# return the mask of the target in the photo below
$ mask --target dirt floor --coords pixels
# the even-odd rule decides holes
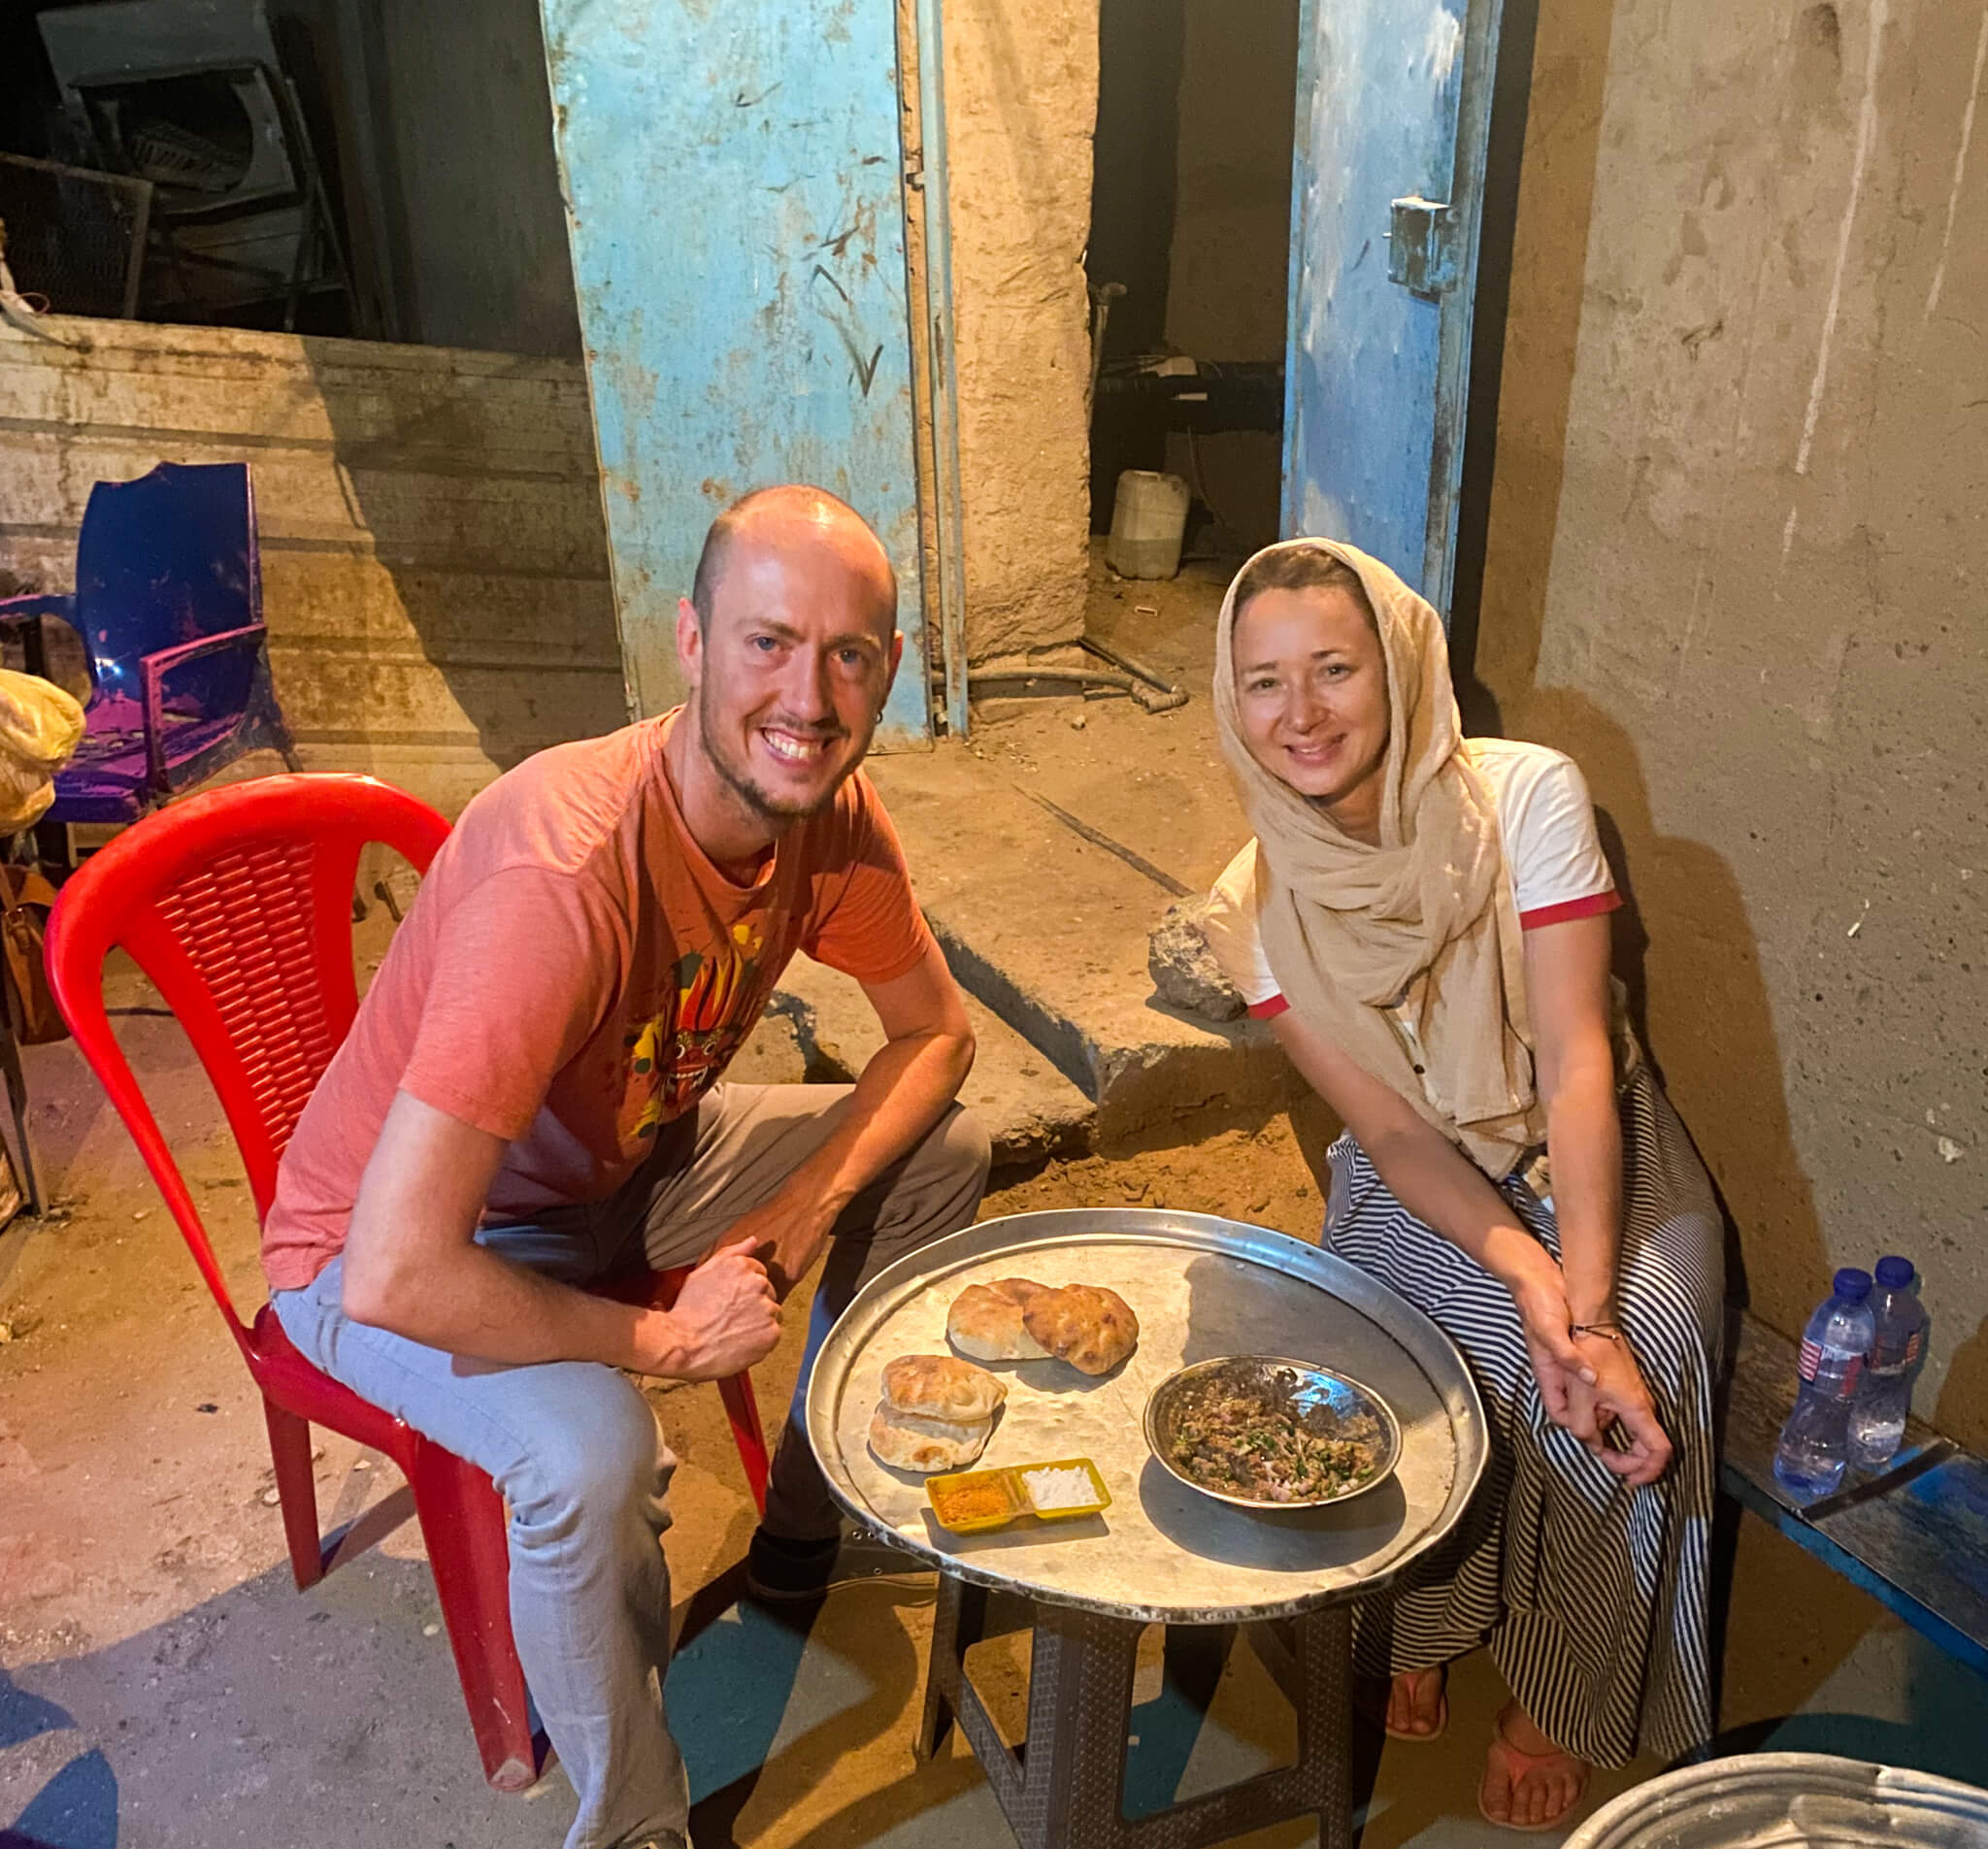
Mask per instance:
[[[256,1395],[123,1133],[64,1045],[31,1050],[37,1138],[62,1211],[0,1239],[0,1841],[57,1849],[349,1843],[380,1849],[556,1845],[571,1814],[571,1793],[556,1770],[524,1799],[498,1798],[480,1779],[418,1537],[409,1527],[303,1596],[288,1581]],[[669,1538],[682,1640],[670,1679],[671,1709],[693,1767],[698,1849],[948,1843],[999,1849],[1011,1840],[974,1761],[958,1740],[933,1765],[915,1766],[909,1750],[934,1583],[909,1572],[845,1587],[803,1629],[738,1601],[750,1507],[714,1392],[683,1387],[655,1395],[679,1464]],[[1787,1544],[1750,1523],[1742,1535],[1727,1686],[1727,1723],[1757,1736],[1792,1713],[1796,1737],[1962,1772],[1988,1726],[1980,1686]],[[1195,1147],[1092,1158],[1002,1179],[986,1212],[1132,1201],[1238,1212],[1308,1237],[1319,1221],[1317,1180],[1282,1121],[1255,1134],[1223,1132]],[[1230,1662],[1206,1710],[1162,1676],[1156,1648],[1143,1667],[1130,1787],[1135,1804],[1220,1785],[1276,1760],[1289,1718],[1246,1650]],[[256,1302],[253,1214],[224,1128],[173,1021],[143,1010],[121,1020],[242,1302]],[[1470,1793],[1499,1694],[1485,1663],[1459,1667],[1449,1740],[1382,1755],[1366,1847],[1488,1840]],[[390,1466],[324,1434],[317,1474],[326,1527],[350,1518],[390,1488]],[[1023,1662],[1011,1640],[987,1645],[974,1667],[1000,1713],[1019,1715]],[[770,1417],[791,1386],[802,1318],[794,1314],[780,1350],[756,1372]],[[1263,1833],[1265,1849],[1307,1839],[1295,1825]],[[1597,1781],[1611,1791],[1649,1766]]]
[[[70,1045],[27,1050],[37,1149],[57,1211],[0,1232],[0,1849],[215,1849],[337,1843],[367,1849],[554,1849],[572,1814],[571,1792],[556,1769],[523,1799],[497,1797],[481,1781],[418,1536],[411,1525],[302,1596],[290,1585],[257,1395],[132,1145]],[[714,1390],[684,1386],[651,1393],[679,1464],[667,1540],[680,1634],[668,1698],[692,1770],[697,1849],[1008,1848],[1012,1838],[959,1739],[929,1766],[910,1753],[935,1582],[900,1569],[841,1588],[805,1627],[740,1602],[752,1508]],[[1750,1521],[1740,1528],[1723,1710],[1730,1742],[1839,1750],[1980,1778],[1988,1707],[1984,1687],[1789,1544]],[[1240,839],[1201,701],[1156,719],[1120,702],[1017,701],[983,714],[976,747],[1018,776],[1069,791],[1086,820],[1190,884],[1205,880]],[[1315,1238],[1329,1123],[1304,1110],[1247,1126],[1176,1124],[1095,1156],[998,1175],[985,1213],[1134,1203],[1219,1213]],[[1197,1694],[1164,1675],[1155,1638],[1142,1665],[1127,1793],[1135,1808],[1225,1784],[1272,1764],[1289,1746],[1290,1716],[1246,1650]],[[128,974],[112,989],[119,1027],[245,1310],[261,1302],[253,1208],[219,1111],[177,1026]],[[1457,1667],[1446,1739],[1380,1753],[1363,1849],[1498,1841],[1474,1809],[1474,1779],[1501,1693],[1481,1654]],[[1092,624],[1202,693],[1216,574],[1200,572],[1161,588],[1094,581]],[[391,1466],[326,1433],[316,1458],[323,1526],[348,1522],[393,1490]],[[974,1673],[1011,1732],[1018,1724],[1026,1664],[1011,1638],[984,1645]],[[755,1371],[762,1411],[778,1420],[797,1369],[805,1304],[793,1305],[780,1348]],[[361,930],[361,965],[378,962],[390,923],[381,911]],[[1295,1849],[1310,1832],[1295,1825],[1261,1833],[1262,1849]],[[1658,1769],[1643,1764],[1597,1778],[1598,1797]],[[1185,791],[1201,822],[1183,834],[1173,795]]]

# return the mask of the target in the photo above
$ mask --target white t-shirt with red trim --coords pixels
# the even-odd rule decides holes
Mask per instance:
[[[1590,796],[1580,771],[1571,758],[1549,747],[1529,742],[1488,738],[1466,741],[1465,748],[1494,793],[1503,838],[1507,870],[1521,926],[1525,930],[1615,910],[1622,903],[1600,844]],[[1263,951],[1259,930],[1258,843],[1252,839],[1228,866],[1212,887],[1204,926],[1217,962],[1258,1018],[1270,1018],[1288,1007]]]

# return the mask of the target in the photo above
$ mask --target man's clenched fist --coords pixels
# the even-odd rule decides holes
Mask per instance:
[[[685,1380],[719,1379],[739,1372],[764,1358],[778,1342],[781,1315],[767,1270],[756,1255],[757,1241],[747,1238],[718,1247],[688,1275],[669,1314],[668,1362],[653,1371]]]

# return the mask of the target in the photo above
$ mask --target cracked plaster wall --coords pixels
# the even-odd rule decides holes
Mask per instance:
[[[1976,1446],[1988,1439],[1988,633],[1981,603],[1988,580],[1988,147],[1975,119],[1988,48],[1983,0],[1786,0],[1737,9],[1723,0],[1542,0],[1523,172],[1477,667],[1510,734],[1551,741],[1577,755],[1620,838],[1643,930],[1647,1032],[1674,1097],[1739,1223],[1753,1308],[1782,1330],[1797,1331],[1837,1265],[1902,1250],[1922,1267],[1937,1336],[1918,1408]]]
[[[1082,257],[1089,231],[1093,136],[1097,117],[1098,26],[1097,0],[948,0],[944,25],[969,654],[977,661],[1068,641],[1082,631],[1088,531],[1088,303]]]

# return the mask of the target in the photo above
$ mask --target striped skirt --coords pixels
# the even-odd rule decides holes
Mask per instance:
[[[1620,1766],[1644,1749],[1670,1760],[1703,1744],[1713,1733],[1706,1601],[1716,1467],[1712,1408],[1723,1318],[1723,1231],[1708,1178],[1673,1109],[1645,1067],[1620,1092],[1626,1203],[1618,1267],[1618,1314],[1674,1449],[1673,1464],[1655,1485],[1627,1488],[1545,1414],[1510,1297],[1487,1271],[1397,1203],[1360,1146],[1342,1135],[1328,1153],[1333,1178],[1323,1243],[1408,1299],[1450,1335],[1470,1365],[1488,1411],[1493,1444],[1484,1478],[1459,1529],[1382,1598],[1356,1607],[1356,1661],[1371,1675],[1435,1667],[1484,1643],[1523,1708],[1562,1749],[1600,1766]],[[1558,1257],[1553,1212],[1515,1179],[1503,1190],[1531,1231]]]

